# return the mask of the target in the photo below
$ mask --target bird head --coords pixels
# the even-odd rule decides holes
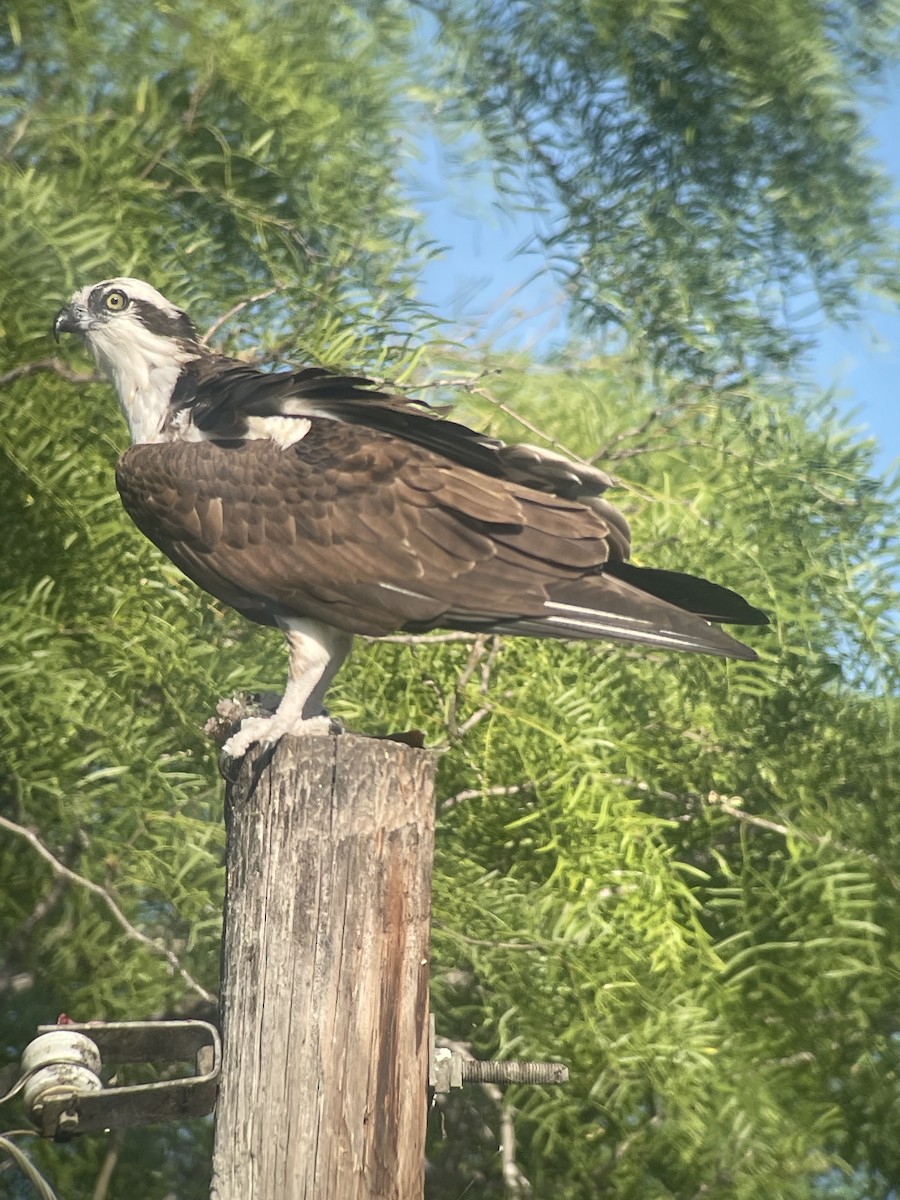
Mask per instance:
[[[134,441],[159,441],[171,397],[185,363],[200,357],[206,352],[189,317],[148,283],[130,277],[120,277],[82,287],[57,314],[53,324],[53,334],[57,341],[62,333],[72,333],[84,341],[100,369],[115,386]]]
[[[196,329],[184,311],[178,308],[148,283],[134,278],[121,277],[86,286],[74,293],[69,303],[57,313],[52,328],[57,342],[61,333],[71,333],[82,337],[93,353],[109,351],[118,344],[127,353],[145,332],[158,337],[193,342],[198,342]]]

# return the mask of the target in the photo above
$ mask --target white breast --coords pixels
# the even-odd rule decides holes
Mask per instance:
[[[162,431],[173,392],[184,364],[197,356],[197,352],[179,347],[177,342],[149,331],[139,319],[129,319],[124,315],[97,327],[87,335],[86,341],[99,367],[115,386],[123,412],[128,423],[133,443],[152,443],[169,440]]]

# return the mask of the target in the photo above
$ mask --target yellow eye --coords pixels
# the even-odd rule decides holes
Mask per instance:
[[[105,304],[107,309],[113,312],[119,312],[124,310],[129,303],[128,298],[122,290],[118,289],[114,289],[109,292],[105,298]]]

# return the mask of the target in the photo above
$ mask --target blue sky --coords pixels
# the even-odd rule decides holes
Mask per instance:
[[[836,383],[844,406],[858,411],[860,420],[880,443],[879,465],[885,470],[900,460],[900,308],[872,299],[865,307],[862,318],[851,330],[832,328],[824,334],[813,364],[816,377],[823,386]],[[898,66],[883,91],[884,104],[869,108],[869,131],[876,144],[876,154],[892,176],[896,193],[900,193],[900,70]]]
[[[564,335],[565,300],[539,252],[522,252],[534,232],[534,219],[526,214],[512,217],[500,210],[488,176],[473,179],[454,167],[433,141],[424,145],[425,159],[414,172],[416,199],[426,213],[431,236],[449,251],[431,262],[423,275],[420,296],[440,313],[454,318],[462,335],[507,346],[547,345]],[[857,424],[879,440],[878,468],[884,472],[900,461],[900,309],[874,297],[867,297],[859,320],[852,328],[826,327],[809,365],[812,376],[823,389],[835,388],[839,405],[855,414]],[[874,153],[888,171],[900,196],[900,65],[879,90],[879,100],[866,108],[869,132],[875,143]]]

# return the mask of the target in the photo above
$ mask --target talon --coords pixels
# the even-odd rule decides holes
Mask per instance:
[[[217,762],[219,773],[222,778],[228,783],[234,784],[237,780],[239,772],[240,759],[232,757],[223,747],[220,751]]]
[[[322,736],[342,732],[342,727],[329,716],[323,715],[302,719],[281,716],[277,713],[270,717],[257,717],[244,719],[240,729],[227,740],[222,749],[222,754],[234,760],[243,758],[255,743],[265,747],[273,746],[285,735],[300,737],[309,736]]]

